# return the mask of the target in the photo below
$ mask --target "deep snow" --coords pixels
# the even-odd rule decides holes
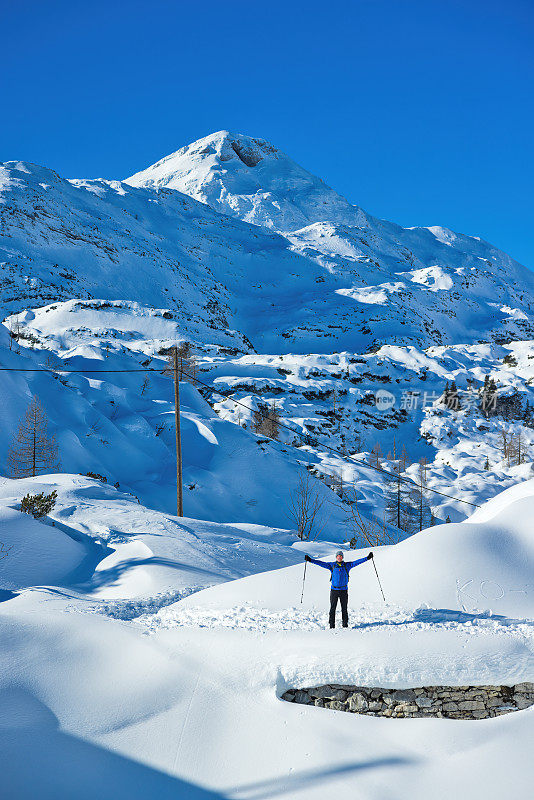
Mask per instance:
[[[534,556],[529,526],[534,508],[534,481],[528,481],[490,501],[471,521],[433,528],[395,545],[374,551],[388,603],[382,603],[370,563],[353,570],[350,583],[351,609],[350,630],[321,630],[328,591],[328,573],[308,565],[303,605],[300,601],[304,549],[327,557],[335,545],[270,544],[270,571],[228,582],[212,575],[212,586],[159,610],[157,602],[129,622],[116,619],[107,590],[98,584],[98,572],[105,572],[106,558],[86,586],[27,589],[0,605],[1,760],[3,785],[10,799],[26,798],[119,797],[270,797],[409,798],[448,797],[501,798],[513,775],[513,797],[529,798],[532,778],[529,755],[533,709],[485,721],[378,719],[288,704],[279,699],[285,688],[331,682],[402,687],[430,684],[513,683],[534,678],[532,580]],[[184,571],[161,571],[146,564],[151,581],[146,583],[129,557],[128,546],[151,542],[153,558],[166,551],[181,559],[187,551],[192,580],[206,586],[205,561],[209,556],[228,572],[240,570],[239,528],[225,555],[212,556],[218,534],[227,546],[222,526],[160,518],[130,498],[88,479],[51,476],[39,480],[59,487],[58,522],[67,518],[72,529],[54,532],[69,541],[73,530],[86,539],[105,541],[116,564],[126,566],[111,595],[127,599],[169,587],[184,588]],[[13,506],[16,481],[2,484],[1,506]],[[479,610],[466,604],[456,582],[468,582]],[[472,590],[483,582],[490,597],[486,608]],[[47,533],[51,528],[23,517],[23,523]],[[265,529],[258,536],[263,543],[280,535]],[[256,531],[241,530],[244,547]],[[19,558],[28,560],[28,575],[34,567],[28,551]],[[0,563],[9,578],[9,558]],[[195,535],[184,539],[187,526]]]
[[[532,709],[486,721],[376,719],[287,704],[279,699],[285,688],[337,681],[404,688],[426,684],[514,683],[533,679],[533,549],[530,523],[534,510],[531,458],[534,430],[526,419],[485,418],[478,407],[478,390],[488,375],[497,381],[500,396],[514,392],[532,404],[534,279],[529,271],[486,242],[441,227],[401,228],[358,209],[267,142],[222,131],[182,149],[126,181],[65,180],[49,169],[19,161],[0,166],[0,304],[6,318],[0,329],[0,366],[13,370],[1,373],[0,461],[33,393],[39,395],[60,448],[63,473],[16,481],[0,478],[0,792],[11,800],[92,798],[350,798],[413,800],[456,796],[484,800],[531,797]],[[412,478],[419,458],[427,458],[429,487],[460,499],[426,494],[438,520],[453,519],[393,546],[374,548],[386,598],[383,603],[371,563],[357,568],[350,578],[350,630],[325,631],[328,573],[308,565],[302,604],[303,554],[328,557],[351,535],[342,506],[326,485],[334,472],[357,497],[365,518],[383,519],[384,476],[369,465],[371,448],[381,445],[385,469],[394,463],[388,452],[407,446]],[[186,518],[176,519],[172,383],[161,374],[165,348],[186,339],[195,343],[204,389],[181,383]],[[287,504],[307,466],[324,504],[324,528],[315,543],[297,542]],[[252,411],[262,402],[275,402],[286,428],[275,443],[251,430]],[[17,511],[25,492],[58,490],[58,503],[47,520],[35,521]],[[448,411],[439,401],[445,382],[454,380],[464,394],[462,411]],[[502,435],[522,436],[524,463],[515,464],[502,453]],[[391,408],[377,406],[378,389],[390,392]],[[409,405],[414,392],[431,399],[424,407]],[[84,476],[89,471],[106,476],[107,483]]]

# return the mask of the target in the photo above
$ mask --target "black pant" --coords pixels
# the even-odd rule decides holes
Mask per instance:
[[[343,627],[348,627],[348,589],[341,590],[331,589],[330,596],[330,609],[329,620],[330,628],[335,628],[335,616],[338,599],[339,599],[341,605],[342,619],[342,623]]]

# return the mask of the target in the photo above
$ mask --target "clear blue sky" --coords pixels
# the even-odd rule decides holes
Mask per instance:
[[[534,269],[533,142],[534,118],[534,0],[294,0],[161,1],[0,0],[2,67],[0,79],[0,160],[23,159],[50,166],[66,177],[124,178],[189,142],[215,130],[226,129],[267,138],[308,169],[373,214],[408,225],[440,224],[488,239]]]

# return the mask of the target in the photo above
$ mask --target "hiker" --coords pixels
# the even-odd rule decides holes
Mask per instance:
[[[373,558],[373,553],[371,552],[365,557],[354,561],[348,562],[344,562],[344,555],[342,551],[337,551],[334,562],[326,562],[313,558],[306,554],[304,560],[330,570],[331,574],[331,584],[330,601],[329,624],[331,629],[335,628],[335,616],[338,599],[340,601],[342,616],[342,624],[344,628],[348,627],[348,588],[349,572],[352,568],[361,564]]]

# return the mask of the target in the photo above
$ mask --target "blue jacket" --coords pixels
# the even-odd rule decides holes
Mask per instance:
[[[325,562],[310,557],[310,562],[327,569],[331,570],[331,588],[335,590],[345,590],[348,588],[349,572],[352,568],[361,564],[368,560],[366,557],[350,562],[343,561],[339,565],[337,561],[331,562]]]

